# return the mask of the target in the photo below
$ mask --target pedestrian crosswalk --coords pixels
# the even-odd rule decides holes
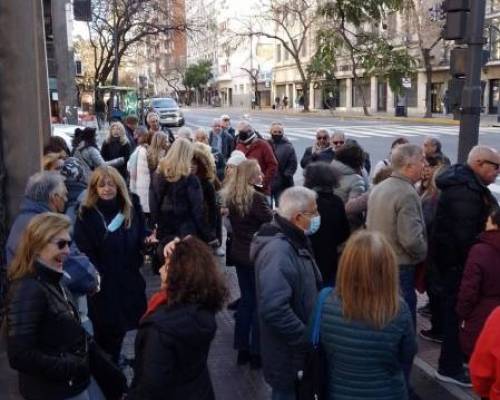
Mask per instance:
[[[430,136],[434,137],[447,136],[459,136],[459,126],[412,125],[392,125],[394,124],[378,125],[375,121],[373,125],[322,126],[330,131],[337,130],[344,132],[348,136],[354,138],[385,138]],[[315,135],[315,129],[306,127],[294,127],[286,126],[286,135],[293,141],[305,138],[309,139]],[[480,135],[485,135],[495,133],[500,134],[500,128],[496,127],[480,127]]]

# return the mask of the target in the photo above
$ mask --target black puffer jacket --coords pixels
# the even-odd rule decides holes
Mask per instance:
[[[483,185],[471,168],[466,165],[456,164],[445,171],[437,178],[436,183],[441,192],[435,217],[432,238],[432,254],[441,272],[446,272],[452,270],[456,271],[460,274],[463,269],[470,249],[479,233],[483,230],[489,211],[497,202],[487,187]]]
[[[113,165],[120,173],[125,180],[128,178],[127,163],[130,157],[131,151],[131,147],[128,141],[124,144],[120,143],[120,141],[113,138],[112,140],[104,142],[101,149],[101,155],[105,161],[117,160]],[[118,161],[119,159],[123,159],[123,161]]]
[[[36,400],[60,400],[75,396],[85,390],[90,381],[89,363],[85,333],[80,323],[77,310],[71,302],[71,296],[61,283],[62,273],[50,269],[36,262],[36,272],[34,276],[17,280],[12,283],[8,294],[6,311],[8,356],[11,367],[19,372],[19,385],[21,394],[25,399]]]
[[[134,371],[134,377],[128,397],[129,400],[210,400],[215,399],[207,366],[207,360],[209,349],[217,328],[214,313],[203,309],[196,305],[180,305],[174,306],[162,305],[142,321],[139,328],[135,344],[136,361]]]
[[[269,141],[278,162],[278,170],[273,179],[271,185],[272,192],[277,194],[294,185],[293,177],[297,169],[298,164],[295,150],[291,142],[286,137],[282,137],[281,141],[277,142],[270,140]]]
[[[162,242],[167,242],[177,236],[182,237],[188,235],[194,235],[207,242],[209,242],[215,239],[215,233],[208,228],[205,222],[204,211],[203,191],[199,180],[196,176],[192,175],[182,178],[175,182],[168,182],[163,175],[154,172],[151,183],[149,199],[152,222],[158,225],[157,237]]]

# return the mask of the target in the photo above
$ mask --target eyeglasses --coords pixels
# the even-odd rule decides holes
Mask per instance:
[[[281,131],[272,131],[271,134],[283,134],[283,132]]]
[[[342,145],[346,142],[342,141],[333,141],[332,143],[335,145]]]
[[[483,163],[486,163],[491,165],[494,166],[495,170],[498,170],[500,168],[500,164],[489,160],[483,160]]]
[[[317,136],[317,140],[328,140],[328,136]]]
[[[226,122],[230,121],[230,119],[223,119],[224,122]]]
[[[50,242],[57,246],[59,250],[63,250],[66,246],[70,247],[72,243],[72,240],[67,240],[61,239],[56,241]]]

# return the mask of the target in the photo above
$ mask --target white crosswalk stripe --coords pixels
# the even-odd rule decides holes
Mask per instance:
[[[348,126],[326,126],[322,127],[331,131],[335,129],[342,131],[347,135],[356,138],[379,137],[406,137],[429,136],[438,137],[442,135],[451,136],[459,136],[459,126],[444,126],[422,125],[409,126],[407,125],[350,125]],[[289,137],[306,138],[313,138],[315,135],[315,129],[302,127],[286,127],[286,133]],[[490,127],[480,127],[480,135],[500,133],[500,128]]]

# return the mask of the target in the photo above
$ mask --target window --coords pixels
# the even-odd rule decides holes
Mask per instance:
[[[234,85],[234,93],[237,93],[237,85]]]
[[[493,13],[500,12],[500,0],[490,0],[490,4],[489,9],[490,13]]]
[[[500,34],[497,30],[500,26],[500,18],[493,18],[495,19],[491,19],[491,24],[494,28],[490,28],[488,34],[491,44],[491,48],[490,59],[493,60],[500,60]]]
[[[239,91],[240,93],[244,93],[244,86],[245,85],[241,84],[239,86]]]
[[[411,77],[411,88],[407,88],[406,90],[407,102],[407,106],[410,107],[417,107],[418,103],[418,80],[416,75],[415,75]]]
[[[78,60],[75,62],[76,68],[76,75],[78,76],[82,76],[83,74],[82,68],[82,64],[80,60]]]
[[[286,62],[289,58],[289,54],[288,50],[284,48],[284,59]]]
[[[301,55],[302,57],[306,57],[307,55],[307,38],[304,38],[303,45],[302,43]]]
[[[281,44],[277,44],[276,49],[276,56],[277,62],[281,62]]]

